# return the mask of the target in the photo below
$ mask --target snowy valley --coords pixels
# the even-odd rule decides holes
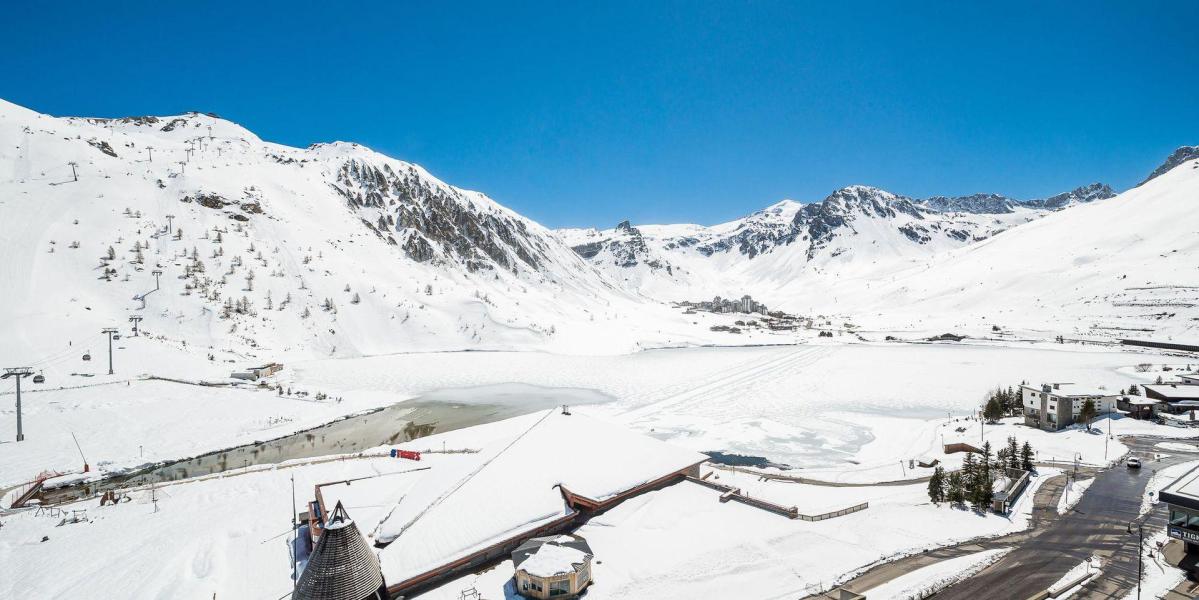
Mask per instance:
[[[549,229],[481,194],[442,181],[421,167],[344,141],[294,148],[263,140],[245,128],[209,113],[117,118],[52,117],[0,100],[0,267],[3,364],[30,369],[21,387],[23,440],[16,439],[16,380],[0,385],[0,559],[15,575],[0,578],[0,597],[279,598],[292,594],[307,559],[295,518],[316,529],[339,502],[348,511],[391,591],[436,599],[517,598],[512,547],[540,536],[574,533],[588,540],[595,559],[587,598],[813,598],[839,586],[865,585],[896,598],[946,587],[998,565],[1037,528],[1062,527],[1105,502],[1086,489],[1103,489],[1130,453],[1170,468],[1199,457],[1173,438],[1194,438],[1186,423],[1161,424],[1114,409],[1056,432],[1028,425],[1024,406],[985,420],[979,410],[996,389],[1074,381],[1127,404],[1136,390],[1199,372],[1196,352],[1120,344],[1123,339],[1199,344],[1199,147],[1180,148],[1140,186],[1118,192],[1101,183],[1025,202],[995,194],[916,199],[865,185],[844,186],[817,202],[782,201],[743,218],[718,225],[621,223],[612,229]],[[1037,469],[1003,478],[1024,485],[1001,510],[929,501],[929,479],[1010,442],[1035,448]],[[757,312],[711,312],[680,304],[744,294],[796,318],[784,327],[747,327]],[[1063,491],[1069,469],[1086,470],[1090,483]],[[911,572],[885,581],[877,572],[893,563]]]

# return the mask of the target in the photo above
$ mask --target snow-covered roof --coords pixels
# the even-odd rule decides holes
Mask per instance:
[[[1199,399],[1199,385],[1195,384],[1150,384],[1142,386],[1147,390],[1150,390],[1169,400],[1195,399]]]
[[[1082,397],[1105,396],[1112,396],[1117,395],[1115,392],[1090,385],[1074,383],[1056,383],[1050,384],[1051,388],[1049,391],[1050,394],[1063,397]],[[1024,387],[1037,392],[1043,391],[1040,386],[1025,385]]]
[[[587,559],[588,554],[582,550],[550,541],[543,544],[538,548],[516,567],[535,577],[551,577],[572,572],[577,564],[583,564]]]
[[[1138,396],[1128,396],[1124,398],[1128,404],[1131,405],[1143,406],[1161,404],[1160,400],[1151,399]]]
[[[429,472],[420,485],[406,493],[374,532],[376,541],[390,544],[381,553],[386,580],[397,583],[574,513],[564,502],[560,487],[595,501],[602,501],[704,461],[708,457],[581,414],[564,415],[556,409],[530,417],[532,424],[492,442],[469,460],[452,467],[438,467]]]
[[[1199,509],[1199,466],[1192,469],[1161,490],[1158,499],[1171,503]]]

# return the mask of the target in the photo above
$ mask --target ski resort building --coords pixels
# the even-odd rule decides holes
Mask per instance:
[[[555,537],[573,530],[583,517],[610,509],[628,498],[697,476],[706,455],[678,447],[584,415],[554,410],[542,413],[524,429],[497,439],[471,458],[429,470],[421,479],[422,484],[407,491],[374,531],[384,575],[392,595],[408,595],[500,561],[534,538]],[[576,572],[574,590],[581,589],[581,572]]]
[[[594,554],[584,538],[572,534],[534,538],[518,546],[511,556],[516,571],[514,577],[517,591],[523,597],[540,599],[573,597],[583,592],[591,581],[591,562]]]
[[[1142,386],[1145,393],[1145,398],[1163,403],[1167,412],[1178,413],[1199,409],[1199,384],[1181,383],[1167,383],[1165,384],[1148,384]]]
[[[1169,537],[1181,541],[1184,545],[1186,555],[1194,556],[1199,555],[1199,467],[1192,469],[1159,492],[1159,500],[1167,504],[1168,510],[1167,533]]]
[[[1115,412],[1118,395],[1099,389],[1072,383],[1050,383],[1037,387],[1025,385],[1021,386],[1022,401],[1025,425],[1049,431],[1057,431],[1075,423],[1086,400],[1092,400],[1097,415]]]

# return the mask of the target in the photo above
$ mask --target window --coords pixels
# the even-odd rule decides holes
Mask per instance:
[[[549,596],[555,596],[566,595],[570,593],[570,585],[569,580],[564,579],[562,580],[552,581],[549,585]]]
[[[1193,514],[1188,514],[1188,517],[1186,526],[1189,528],[1199,528],[1199,515]]]
[[[1169,524],[1180,526],[1186,525],[1188,519],[1188,515],[1186,512],[1177,510],[1171,510]]]

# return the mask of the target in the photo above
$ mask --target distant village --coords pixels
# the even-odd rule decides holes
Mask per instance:
[[[755,300],[748,293],[739,299],[716,296],[711,300],[704,300],[696,302],[684,301],[674,304],[685,309],[684,314],[694,314],[698,312],[705,312],[729,314],[762,315],[758,320],[738,320],[732,325],[714,325],[710,329],[714,331],[726,331],[732,333],[741,333],[743,327],[747,328],[760,327],[778,331],[793,331],[803,327],[811,327],[811,321],[780,311],[770,312],[766,305]]]
[[[749,295],[744,295],[740,299],[724,298],[716,295],[712,300],[696,302],[682,301],[679,305],[697,311],[702,311],[718,313],[752,313],[769,314],[765,305],[756,301]]]

